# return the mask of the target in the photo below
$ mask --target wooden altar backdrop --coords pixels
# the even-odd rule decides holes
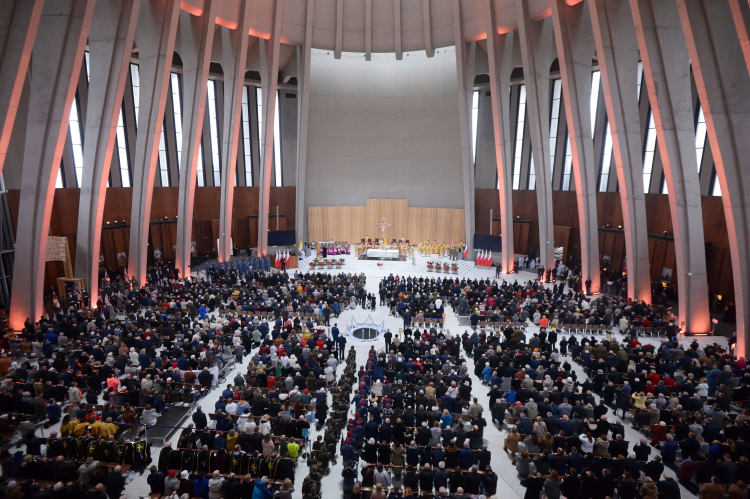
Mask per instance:
[[[374,225],[383,219],[392,226],[385,228],[385,235],[390,239],[407,238],[413,245],[425,240],[446,241],[463,241],[465,237],[465,217],[463,209],[409,207],[407,199],[367,199],[364,206],[308,206],[308,234],[311,241],[329,240],[355,243],[368,236],[373,239],[381,237],[381,230]]]

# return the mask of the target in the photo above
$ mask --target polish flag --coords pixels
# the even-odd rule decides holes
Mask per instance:
[[[274,267],[279,268],[280,268],[280,263],[278,251],[275,254],[275,256]]]
[[[286,252],[285,258],[287,266],[290,262],[291,256],[289,251],[287,249]]]
[[[476,256],[475,266],[480,266],[481,264],[481,250],[475,250],[477,251]]]

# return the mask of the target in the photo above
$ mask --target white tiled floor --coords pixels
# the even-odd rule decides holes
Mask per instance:
[[[426,260],[437,260],[434,256],[430,258],[418,255],[413,265],[411,260],[406,262],[388,261],[362,261],[349,254],[343,258],[347,261],[342,269],[325,270],[330,273],[364,273],[367,277],[367,291],[377,295],[379,280],[388,275],[438,277],[434,272],[427,272]],[[491,465],[500,477],[497,496],[506,499],[523,498],[526,489],[521,486],[509,457],[502,449],[506,432],[490,424],[485,431],[485,438],[492,453]],[[385,322],[385,327],[396,333],[404,321],[389,315],[386,307],[378,307],[373,312],[361,309],[344,311],[336,322],[342,330],[353,319],[358,322],[364,322],[370,315],[375,323]],[[322,491],[326,498],[330,494],[340,495],[341,489],[343,464],[339,456],[336,465],[332,465],[330,474],[322,479]],[[471,262],[461,262],[459,277],[474,278],[495,278],[495,269],[475,268]],[[357,365],[365,364],[370,346],[374,345],[378,350],[385,346],[382,338],[367,342],[350,341],[349,345],[354,344],[357,354]],[[131,498],[146,496],[149,488],[146,482],[147,473],[142,476],[136,476],[126,488],[126,494]],[[488,389],[482,386],[470,367],[474,389],[472,395],[477,397],[486,410],[489,420],[489,408]],[[458,319],[451,310],[446,309],[445,330],[453,334],[462,334],[468,327],[459,327]],[[307,463],[300,459],[296,474],[297,491],[293,494],[295,498],[301,498],[301,484],[308,471]],[[216,389],[200,402],[205,412],[213,412],[214,403],[218,400],[221,390]],[[523,272],[517,275],[503,276],[506,280],[523,282],[536,278],[536,273]],[[641,436],[626,423],[626,439],[634,445]],[[237,366],[227,379],[231,379],[239,372],[245,372],[248,356],[243,364]],[[154,447],[152,459],[157,460],[161,448]],[[580,379],[584,376],[583,371],[574,363]],[[313,429],[310,434],[313,441],[318,435]],[[713,342],[713,338],[703,338],[701,342]],[[531,334],[536,331],[533,326],[526,331]],[[656,342],[649,338],[644,342]],[[339,368],[339,374],[343,369],[343,363]],[[449,261],[445,257],[440,261]]]

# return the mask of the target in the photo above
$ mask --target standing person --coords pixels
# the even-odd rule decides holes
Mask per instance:
[[[501,263],[497,263],[495,266],[496,275],[496,279],[499,279],[502,268]]]
[[[346,345],[347,341],[345,336],[342,335],[338,337],[337,343],[338,347],[337,348],[337,355],[340,357],[337,359],[342,361],[345,360],[346,350]]]
[[[586,291],[586,295],[588,296],[591,295],[591,286],[592,282],[590,278],[587,278],[585,282]]]
[[[334,325],[331,329],[330,331],[332,336],[333,341],[338,345],[340,331],[338,327],[337,328],[337,323],[334,323]]]
[[[323,312],[324,320],[324,326],[330,326],[330,319],[331,311],[330,307],[326,306],[325,306],[322,311]]]
[[[385,333],[383,335],[385,342],[385,348],[386,354],[390,352],[390,348],[392,341],[392,334],[388,328]]]

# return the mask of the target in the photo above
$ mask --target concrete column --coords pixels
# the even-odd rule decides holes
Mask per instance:
[[[582,266],[582,282],[590,278],[592,291],[600,288],[600,279],[596,201],[596,182],[598,167],[594,159],[593,142],[593,134],[590,115],[590,103],[592,72],[592,59],[595,50],[589,13],[583,2],[570,6],[563,0],[555,0],[551,2],[553,23],[561,76],[562,89],[572,156],[572,166],[578,209]]]
[[[68,129],[68,119],[83,61],[86,43],[94,12],[95,0],[58,0],[48,3],[43,9],[39,23],[38,35],[34,42],[34,55],[31,66],[30,100],[24,154],[16,247],[10,316],[10,326],[17,330],[22,328],[26,319],[37,320],[43,312],[43,292],[50,217],[54,198],[56,177]]]
[[[423,20],[424,42],[424,47],[427,57],[433,57],[435,51],[433,46],[431,32],[431,23],[430,4],[430,0],[422,0],[423,6]]]
[[[396,58],[398,60],[403,60],[402,37],[401,10],[401,0],[393,0],[394,4],[394,42]]]
[[[678,0],[677,4],[680,15],[695,78],[696,86],[705,117],[708,137],[721,189],[731,254],[737,318],[737,357],[750,355],[747,324],[750,302],[750,200],[745,188],[750,180],[750,173],[741,159],[750,157],[750,143],[747,131],[750,126],[750,76],[747,68],[738,63],[745,49],[738,41],[736,35],[731,28],[731,17],[733,13],[724,2],[685,0]]]
[[[628,296],[651,303],[651,286],[647,226],[642,170],[642,143],[639,118],[638,97],[632,87],[632,82],[637,80],[638,47],[633,28],[630,6],[627,0],[588,0],[597,54],[605,105],[612,138],[614,158],[622,208],[628,271]]]
[[[216,21],[217,0],[206,0],[201,16],[194,16],[184,11],[180,13],[177,48],[183,62],[182,85],[183,107],[183,140],[180,173],[175,265],[184,277],[190,277],[190,271],[193,211],[198,159],[204,123],[204,115],[206,104],[206,92]],[[205,161],[205,167],[211,171],[210,161]]]
[[[259,173],[259,191],[258,255],[265,255],[268,251],[268,231],[270,194],[271,180],[273,176],[274,154],[273,142],[274,136],[275,104],[276,106],[281,31],[283,12],[283,0],[274,0],[274,6],[271,36],[269,40],[260,39],[261,79],[263,122],[262,140],[260,145],[261,159]]]
[[[514,271],[513,208],[512,202],[513,160],[511,154],[509,99],[510,76],[513,68],[514,31],[499,36],[492,0],[483,1],[489,69],[496,163],[499,185],[500,214],[502,237],[502,269],[506,273]]]
[[[0,4],[0,175],[2,173],[25,80],[43,8],[44,0],[8,0]]]
[[[343,18],[344,0],[336,0],[336,27],[335,36],[334,55],[335,59],[340,59],[342,50],[343,40]],[[273,0],[275,5],[279,0]],[[273,32],[272,34],[271,40],[273,40]]]
[[[234,187],[236,176],[237,158],[239,139],[239,132],[242,116],[242,95],[244,88],[247,54],[249,43],[249,30],[251,18],[249,5],[244,1],[240,7],[240,21],[236,30],[220,27],[223,59],[224,83],[224,105],[223,122],[220,130],[222,145],[221,155],[222,161],[221,199],[220,216],[218,257],[220,261],[230,260],[231,251],[232,219]]]
[[[750,2],[747,0],[728,0],[732,15],[743,54],[748,70],[750,70]]]
[[[472,159],[471,144],[470,113],[471,94],[473,91],[474,69],[476,49],[476,42],[465,43],[461,15],[460,0],[453,0],[453,19],[457,75],[459,120],[461,136],[461,149],[463,173],[463,181],[466,243],[468,250],[467,259],[472,260],[474,256],[474,249],[473,239],[475,228],[475,210],[474,197],[475,193],[474,180],[474,167]]]
[[[658,0],[630,0],[637,37],[644,70],[644,76],[655,124],[660,154],[668,189],[674,235],[679,297],[679,320],[685,322],[685,331],[693,333],[706,333],[710,328],[706,264],[699,179],[695,149],[695,119],[691,93],[690,60],[682,30],[680,18],[675,3]]]
[[[550,93],[549,70],[555,55],[555,46],[552,20],[548,18],[538,22],[531,22],[527,2],[516,2],[518,27],[526,90],[527,101],[526,109],[534,160],[540,240],[540,263],[547,268],[552,268],[554,264],[554,242],[551,164],[549,145],[550,139]]]
[[[305,193],[306,187],[306,167],[309,109],[310,73],[310,68],[313,24],[314,0],[307,0],[305,39],[303,47],[297,47],[297,73],[298,77],[297,122],[297,169],[295,215],[295,234],[297,240],[307,240],[307,214]]]
[[[646,225],[646,204],[643,192],[643,146],[638,109],[638,97],[630,84],[638,79],[638,46],[633,29],[633,18],[628,0],[589,0],[589,9],[599,63],[604,100],[612,138],[612,149],[619,188],[625,234],[625,252],[628,258],[628,296],[651,304],[651,271],[648,258],[648,233]]]
[[[130,224],[130,239],[128,261],[128,276],[137,278],[142,285],[146,278],[148,241],[150,225],[150,215],[155,173],[157,169],[158,151],[166,102],[169,97],[169,82],[180,10],[180,2],[176,0],[150,0],[140,10],[135,40],[139,53],[140,99],[135,155],[131,162],[133,170],[133,194]]]
[[[365,0],[365,60],[369,61],[371,60],[372,46],[372,0]]]
[[[75,272],[76,277],[83,278],[88,288],[91,303],[95,305],[98,295],[98,277],[102,222],[109,173],[115,142],[118,120],[121,110],[141,0],[99,0],[94,11],[94,18],[89,35],[89,92],[85,134],[89,139],[84,142],[82,182],[79,201]]]

